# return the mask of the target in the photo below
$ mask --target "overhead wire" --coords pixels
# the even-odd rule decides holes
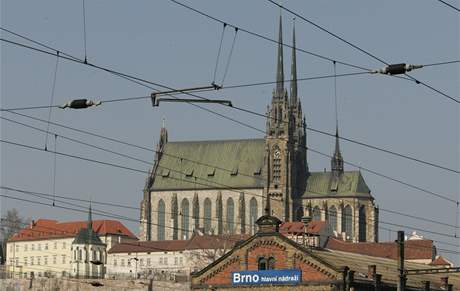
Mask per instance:
[[[58,67],[59,59],[59,52],[57,52],[56,61],[54,69],[53,79],[51,92],[49,109],[48,114],[48,118],[47,131],[45,135],[45,150],[47,149],[49,132],[49,126],[50,126],[49,122],[51,119],[52,108],[56,106],[53,106],[56,83]]]
[[[455,173],[460,174],[460,171],[436,164],[431,162],[427,162],[417,158],[412,157],[379,147],[370,145],[369,144],[352,139],[339,136],[340,139],[376,150],[382,151],[390,154],[411,160],[415,162],[421,163],[442,169],[448,171]],[[255,129],[254,127],[247,124],[245,124],[238,120],[224,115],[216,112],[207,108],[190,102],[186,102],[190,105],[194,106],[215,115],[226,119],[251,129]],[[108,72],[119,76],[121,75],[127,78],[132,78],[148,83],[168,89],[173,89],[170,87],[166,86],[156,83],[144,80],[104,68],[87,63],[82,64],[90,65]],[[265,118],[273,118],[265,114],[260,113],[240,107],[234,106],[226,106],[243,112],[244,112]],[[307,126],[306,129],[310,131],[330,136],[335,138],[335,134],[330,133]],[[206,100],[210,100],[210,99],[194,94],[187,92],[182,92],[182,93],[201,99]],[[127,98],[117,99],[116,101],[127,100]],[[82,63],[81,61],[77,61],[67,58],[69,60],[74,61],[78,63]],[[155,90],[156,89],[144,84],[142,85],[145,86]],[[38,49],[39,51],[47,53],[47,52]],[[24,46],[27,48],[31,48],[32,47]],[[1,110],[9,110],[7,109],[0,109]],[[138,98],[144,98],[143,96]]]
[[[105,217],[115,218],[127,221],[133,221],[143,223],[143,221],[120,215],[118,215],[108,212],[95,209],[94,208],[93,214]],[[443,233],[436,232],[432,231],[429,231],[414,227],[410,226],[402,225],[389,222],[381,222],[384,224],[406,228],[409,228],[413,230],[419,230],[424,232],[446,237],[453,238],[453,236]],[[0,197],[8,198],[13,200],[17,200],[34,204],[43,205],[53,207],[49,204],[37,201],[10,196],[8,195],[0,194]],[[149,222],[148,225],[153,226],[151,225],[159,226],[167,228],[177,229],[177,230],[190,232],[190,229],[185,229],[181,227],[177,227],[166,225],[161,225],[157,223]],[[88,212],[85,210],[77,209],[65,206],[58,205],[55,207],[78,212]],[[450,243],[444,242],[453,246],[457,246],[459,245],[454,245]],[[422,248],[432,248],[428,247],[420,246]],[[319,210],[322,212],[325,210]],[[453,251],[451,250],[445,250],[448,251]]]
[[[343,42],[357,50],[386,65],[389,65],[389,63],[366,50],[348,41],[344,38],[336,34],[312,21],[308,19],[304,16],[272,0],[265,0],[267,1],[283,10],[284,10],[310,24],[324,32]],[[426,87],[439,94],[457,103],[460,103],[460,100],[449,95],[445,93],[438,89],[437,89],[423,81],[417,79],[407,73],[403,74],[408,77],[417,84],[421,84]],[[175,1],[171,0],[169,1]]]
[[[235,31],[229,54],[227,60],[225,67],[224,72],[221,83],[221,87],[223,87],[224,83],[225,80],[228,72],[234,49],[236,41],[237,34],[238,32],[238,28],[235,28]]]
[[[63,154],[63,155],[75,158],[93,162],[100,163],[107,165],[124,168],[127,169],[127,168],[119,165],[114,164],[86,158],[78,156],[65,154],[56,152],[54,153],[59,154]],[[226,189],[232,189],[227,187],[229,186],[224,184],[223,184],[212,181],[194,176],[194,177],[204,181],[213,183],[214,188],[216,186],[214,185],[224,186],[228,188]],[[28,148],[33,148],[37,150],[42,150],[41,148],[28,146],[16,143],[12,143],[8,141],[0,140],[1,142],[5,142],[17,145],[24,146]],[[161,168],[178,173],[183,174],[185,175],[186,173],[178,171],[177,170],[165,167],[161,167]],[[209,186],[209,184],[197,183],[195,178],[195,181],[189,181],[185,180],[190,183],[197,184],[199,184],[203,186]],[[184,181],[184,180],[175,178],[171,177],[168,178],[179,180],[177,181]],[[264,196],[259,194],[251,194],[260,196],[264,199]],[[438,234],[432,231],[428,231],[424,230],[429,233]],[[235,191],[239,193],[239,190],[235,189]],[[386,223],[382,221],[381,221],[381,223]],[[143,171],[145,172],[143,173],[149,173],[147,172]],[[451,237],[456,237],[455,235]],[[399,226],[401,225],[397,225],[395,226]],[[390,225],[392,225],[391,222]]]
[[[413,189],[424,192],[424,193],[436,196],[450,202],[457,203],[457,201],[446,196],[420,187],[389,176],[385,175],[373,170],[369,169],[357,164],[348,162],[349,161],[344,161],[345,164],[348,164],[360,169],[362,169],[370,173],[397,183],[401,184]],[[117,139],[109,138],[98,134],[94,135],[92,132],[84,131],[83,133],[101,138],[115,142],[119,142]],[[318,154],[326,157],[331,158],[332,156],[308,147],[307,149]],[[135,145],[131,143],[127,143],[127,145],[146,150],[152,152],[153,150],[148,148]],[[79,129],[75,129],[71,127],[66,126],[63,128],[74,130],[78,132],[83,132]],[[25,117],[28,117],[28,115],[18,113],[14,113],[14,114]],[[40,121],[40,119],[36,118],[31,118],[34,120]],[[55,125],[60,126],[56,122]],[[121,142],[122,144],[126,144],[125,142]],[[262,130],[256,129],[262,132]]]
[[[223,38],[224,40],[225,31],[227,24],[225,23],[224,22],[223,27],[221,34],[218,50],[215,64],[213,78],[212,84],[215,84],[217,71],[218,70],[218,66],[220,61],[220,56],[222,48]]]
[[[458,12],[460,12],[460,9],[451,4],[446,1],[440,0],[436,0],[443,4],[457,11]]]

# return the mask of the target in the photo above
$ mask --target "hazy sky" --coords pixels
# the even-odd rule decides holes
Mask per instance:
[[[87,56],[89,62],[177,88],[207,85],[211,83],[222,26],[167,0],[149,1],[100,1],[86,1]],[[460,121],[458,104],[413,82],[380,75],[365,75],[337,78],[338,104],[341,135],[458,170],[460,153]],[[300,1],[282,1],[285,5],[390,63],[426,64],[459,59],[459,13],[435,0],[377,1]],[[261,133],[231,122],[186,104],[164,104],[153,109],[148,99],[111,103],[85,110],[52,110],[53,121],[152,148],[158,139],[161,120],[165,118],[170,140],[194,140],[263,137]],[[84,58],[82,1],[1,1],[1,25],[78,57]],[[146,174],[57,156],[56,194],[139,207]],[[49,105],[56,58],[1,42],[1,108]],[[457,200],[460,190],[459,175],[341,141],[342,152],[345,160]],[[61,104],[74,98],[106,99],[145,96],[151,93],[148,89],[102,71],[60,59],[58,67],[54,104]],[[380,207],[455,225],[457,205],[363,171],[364,177]],[[53,154],[1,144],[1,185],[52,194],[52,177]],[[225,85],[270,81],[275,79],[276,45],[239,31]],[[228,22],[276,39],[279,9],[265,1],[200,1],[184,2]],[[329,57],[368,68],[382,68],[382,64],[297,18],[297,47]],[[299,92],[308,126],[330,132],[334,131],[333,79],[299,82]],[[200,94],[207,97],[229,99],[236,105],[263,113],[271,99],[273,84]],[[411,75],[460,100],[458,64],[422,68]],[[14,207],[27,217],[66,220],[86,219],[86,214],[2,198],[1,212]],[[58,138],[58,151],[148,171],[150,166]],[[45,134],[1,120],[1,139],[44,148]],[[152,153],[51,126],[50,131],[150,161],[154,158]],[[298,78],[331,74],[333,69],[331,62],[298,51]],[[456,228],[426,222],[380,211],[381,221],[411,226],[403,230],[410,233],[414,227],[453,236]],[[219,106],[205,106],[261,129],[266,128],[263,118]],[[308,131],[307,142],[310,147],[329,154],[333,152],[333,139]],[[309,167],[313,172],[329,168],[329,159],[308,152]],[[234,32],[228,28],[224,39],[218,81],[221,77]],[[139,219],[138,210],[94,206],[99,209]],[[283,12],[285,42],[290,43],[292,38],[292,15]],[[3,112],[2,116],[46,129],[45,124]],[[428,238],[453,244],[459,239],[417,231]],[[47,120],[47,108],[20,112]],[[285,77],[289,79],[291,51],[285,47]],[[1,194],[36,200],[37,198],[2,189]],[[381,230],[380,240],[394,239],[396,234]],[[339,64],[338,73],[360,71]],[[133,232],[138,232],[138,223],[124,221]],[[458,247],[438,243],[439,248],[459,251]],[[2,38],[26,42],[3,31]],[[400,227],[381,224],[396,231]],[[55,147],[51,137],[49,148]],[[460,7],[459,0],[451,3]]]

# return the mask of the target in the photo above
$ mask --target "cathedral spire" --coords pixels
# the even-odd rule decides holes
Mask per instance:
[[[297,104],[297,80],[296,59],[296,49],[295,28],[295,18],[294,20],[293,32],[292,51],[291,69],[291,73],[290,90],[291,106],[296,106]]]
[[[335,110],[336,131],[335,138],[335,149],[334,154],[331,160],[331,170],[334,176],[339,176],[344,171],[343,160],[340,150],[339,143],[339,134],[338,115],[337,94],[336,68],[336,64],[334,60],[333,64],[334,66],[334,88]]]
[[[91,232],[92,230],[93,225],[92,220],[92,213],[91,200],[89,206],[88,217],[87,226],[88,232]]]
[[[277,82],[276,89],[276,93],[277,97],[283,97],[284,93],[284,79],[283,58],[283,51],[282,30],[282,17],[280,12],[279,21],[279,36],[278,45],[277,66],[276,80]]]

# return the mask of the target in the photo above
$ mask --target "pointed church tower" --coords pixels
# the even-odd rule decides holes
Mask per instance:
[[[306,146],[305,129],[300,102],[298,98],[297,85],[296,51],[295,46],[295,29],[293,33],[290,91],[290,99],[284,85],[284,74],[282,26],[282,17],[280,14],[279,21],[279,28],[277,56],[276,86],[274,89],[271,104],[267,111],[266,153],[267,179],[266,193],[270,198],[270,214],[279,218],[284,221],[288,221],[292,219],[293,215],[293,201],[303,192],[306,176]]]
[[[340,151],[339,140],[339,135],[338,124],[336,124],[335,145],[335,150],[333,155],[331,159],[331,169],[333,176],[338,177],[343,173],[344,169],[344,164],[342,155]]]

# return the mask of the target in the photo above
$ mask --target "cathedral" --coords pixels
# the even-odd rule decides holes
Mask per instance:
[[[338,126],[336,130],[335,150],[332,156],[330,171],[313,172],[309,170],[307,159],[306,123],[298,93],[297,84],[295,29],[293,29],[290,90],[288,95],[284,82],[282,20],[280,16],[277,55],[276,83],[272,96],[271,104],[267,108],[266,134],[264,138],[229,140],[184,141],[179,142],[169,141],[167,129],[162,127],[153,165],[146,180],[141,204],[140,235],[142,240],[174,240],[190,238],[194,230],[212,234],[255,234],[255,221],[268,210],[282,221],[297,221],[303,218],[307,219],[327,221],[332,231],[347,241],[378,242],[378,208],[360,171],[344,171],[344,163],[339,144]]]

